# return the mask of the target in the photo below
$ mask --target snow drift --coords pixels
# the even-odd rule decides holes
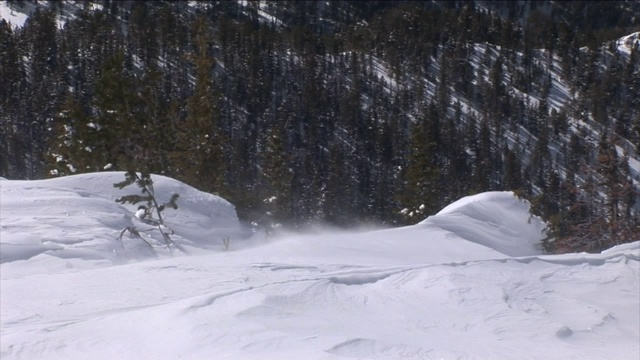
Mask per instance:
[[[134,218],[136,206],[116,204],[115,199],[127,194],[140,194],[140,190],[135,184],[121,189],[115,188],[113,184],[124,180],[124,172],[105,172],[77,175],[46,180],[26,181],[3,180],[0,186],[2,231],[0,263],[35,258],[39,260],[52,257],[72,261],[79,259],[110,262],[150,256],[148,249],[139,239],[124,238],[122,244],[115,240],[121,231],[130,225],[142,229],[153,229]],[[219,245],[222,238],[239,232],[239,222],[233,205],[220,197],[199,191],[181,182],[159,175],[153,175],[154,186],[159,202],[167,201],[173,193],[179,193],[178,210],[169,209],[164,211],[165,223],[175,231],[174,240],[187,248],[206,248]]]
[[[640,349],[640,242],[619,246],[599,254],[540,255],[535,245],[543,224],[528,215],[528,204],[509,193],[487,193],[464,198],[415,226],[366,232],[320,231],[308,234],[287,234],[248,245],[232,239],[230,251],[224,251],[216,236],[240,230],[233,206],[221,198],[198,191],[172,179],[154,176],[157,194],[181,193],[178,211],[167,210],[167,222],[176,230],[176,241],[200,252],[198,256],[161,257],[154,260],[118,262],[141,257],[132,250],[114,252],[113,236],[124,226],[134,223],[131,207],[123,207],[113,200],[123,192],[111,186],[123,178],[122,173],[102,173],[39,181],[1,181],[0,356],[4,359],[364,359],[636,359]]]
[[[487,192],[476,195],[465,197],[449,205],[435,215],[424,220],[420,224],[450,231],[452,236],[456,236],[488,247],[510,256],[523,256],[540,254],[540,240],[543,236],[545,225],[539,218],[532,216],[529,212],[529,203],[525,200],[516,198],[514,192]]]

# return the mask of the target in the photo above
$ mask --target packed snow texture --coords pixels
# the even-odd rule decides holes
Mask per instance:
[[[413,227],[357,232],[318,230],[312,233],[283,233],[267,237],[242,233],[233,206],[217,196],[206,194],[174,180],[154,175],[157,194],[179,193],[178,210],[167,210],[167,224],[173,228],[175,240],[189,249],[192,256],[143,252],[136,239],[114,240],[124,226],[142,226],[134,216],[137,207],[117,204],[115,198],[136,190],[135,186],[119,190],[111,185],[125,178],[122,173],[110,172],[36,181],[1,180],[0,349],[2,359],[566,359],[637,359],[640,351],[640,242],[622,245],[599,254],[541,255],[537,244],[544,224],[528,214],[528,203],[502,191],[466,197]],[[226,252],[220,237],[230,237],[230,248]]]
[[[123,172],[106,172],[102,173],[85,174],[47,180],[25,181],[4,180],[0,185],[0,194],[2,201],[1,223],[2,238],[0,242],[0,263],[30,259],[28,267],[35,261],[60,259],[59,264],[78,261],[106,263],[119,262],[151,256],[150,249],[143,241],[130,237],[127,232],[121,241],[116,240],[125,227],[134,227],[140,230],[149,230],[145,236],[152,244],[162,238],[157,228],[139,221],[134,215],[138,205],[122,205],[114,201],[125,195],[142,194],[136,184],[121,189],[114,187],[115,183],[122,182],[125,178]],[[190,250],[220,246],[221,239],[226,236],[237,236],[240,227],[234,206],[227,201],[217,196],[199,191],[175,180],[155,174],[152,178],[157,200],[162,203],[168,201],[173,193],[179,193],[178,210],[168,209],[163,211],[164,223],[174,231],[173,240]]]

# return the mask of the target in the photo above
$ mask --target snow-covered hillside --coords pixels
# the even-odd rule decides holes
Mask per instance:
[[[464,198],[417,225],[401,228],[359,232],[319,230],[305,234],[284,233],[268,238],[243,235],[232,205],[217,196],[205,194],[174,180],[154,175],[157,194],[180,193],[179,210],[166,210],[167,222],[175,231],[175,240],[197,255],[171,257],[161,251],[155,259],[138,250],[134,239],[125,240],[124,251],[114,239],[122,228],[134,224],[133,207],[123,207],[112,200],[135,188],[115,189],[112,184],[122,179],[122,173],[100,173],[37,181],[1,181],[0,349],[2,359],[457,359],[635,359],[640,351],[640,242],[624,245],[599,254],[540,255],[536,242],[543,224],[528,215],[528,204],[509,193],[495,192]],[[229,252],[221,245],[220,236],[231,236]]]

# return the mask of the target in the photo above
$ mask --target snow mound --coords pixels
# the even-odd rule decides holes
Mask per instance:
[[[533,216],[529,213],[530,205],[526,200],[517,198],[513,192],[488,192],[465,197],[449,205],[436,214],[421,222],[419,225],[438,228],[450,232],[450,236],[464,239],[470,242],[485,246],[509,256],[527,256],[541,254],[540,243],[545,225],[539,218]]]
[[[115,188],[113,184],[124,180],[124,172],[104,172],[77,175],[52,179],[28,181],[2,180],[0,191],[1,216],[0,263],[30,259],[39,260],[55,258],[66,259],[63,265],[68,266],[78,259],[110,263],[135,258],[147,257],[154,254],[145,243],[126,234],[121,242],[116,240],[124,228],[131,226],[149,231],[147,240],[152,243],[159,237],[159,230],[141,222],[134,215],[137,206],[119,204],[115,200],[123,195],[140,194],[140,189],[134,184],[122,189]],[[166,224],[176,233],[171,238],[187,249],[206,248],[219,245],[222,237],[235,235],[239,230],[239,222],[233,205],[218,196],[202,192],[176,180],[158,175],[152,175],[156,196],[160,202],[168,201],[173,193],[179,193],[178,210],[168,209],[163,212]]]

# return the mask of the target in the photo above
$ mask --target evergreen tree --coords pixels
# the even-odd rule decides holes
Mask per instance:
[[[521,169],[522,165],[516,153],[510,150],[506,144],[503,151],[504,163],[504,172],[503,170],[504,177],[502,182],[505,190],[513,190],[515,191],[523,189],[523,182],[521,173]]]
[[[640,235],[640,223],[635,219],[631,218],[631,207],[635,204],[635,200],[638,190],[633,186],[630,176],[628,161],[625,157],[620,158],[617,153],[615,143],[605,133],[599,143],[597,162],[598,160],[597,171],[601,178],[600,184],[603,188],[606,197],[604,202],[606,218],[608,229],[607,233],[598,235],[606,238],[609,245],[618,245],[623,238]]]
[[[266,179],[266,191],[262,192],[266,195],[263,200],[269,213],[270,221],[275,224],[280,224],[287,223],[291,217],[291,211],[293,200],[291,194],[291,184],[293,177],[292,159],[287,148],[286,139],[285,124],[275,123],[272,128],[266,130],[266,147],[262,154],[262,171],[263,175]]]
[[[141,113],[138,89],[138,82],[127,63],[131,60],[124,51],[120,51],[106,59],[101,70],[101,74],[96,83],[94,101],[92,105],[94,114],[91,122],[86,124],[100,134],[94,138],[95,142],[85,144],[93,155],[92,171],[99,171],[109,164],[115,169],[125,170],[143,165],[145,149],[140,138],[144,135],[144,119]]]
[[[69,93],[56,118],[56,123],[51,140],[48,163],[50,176],[63,176],[78,173],[88,172],[97,170],[96,165],[102,163],[101,159],[96,158],[102,155],[96,153],[93,144],[96,144],[99,140],[100,135],[98,125],[91,122],[91,118],[74,97],[73,94]]]
[[[29,56],[27,79],[30,85],[26,91],[29,95],[25,96],[27,101],[26,107],[29,114],[29,119],[25,116],[18,125],[22,132],[28,136],[26,140],[26,154],[25,159],[27,174],[27,178],[35,178],[43,175],[46,140],[47,135],[46,130],[51,124],[51,120],[58,103],[60,91],[58,79],[59,62],[57,40],[56,42],[57,29],[55,13],[49,10],[43,10],[37,7],[34,12],[25,22],[23,33],[26,47],[24,55]]]
[[[435,136],[431,133],[433,130],[432,123],[425,113],[412,128],[410,147],[407,160],[406,178],[406,183],[401,200],[401,204],[406,211],[406,221],[416,221],[411,217],[418,215],[434,214],[438,211],[440,206],[439,197],[440,188],[439,179],[440,172],[437,165],[436,156],[437,143],[433,142]]]
[[[7,177],[15,169],[25,162],[24,139],[24,134],[18,133],[18,125],[15,120],[19,111],[21,98],[20,93],[21,83],[24,76],[23,66],[20,56],[19,48],[16,39],[15,35],[10,26],[4,19],[0,19],[0,77],[3,83],[0,87],[0,155],[0,174]],[[12,153],[14,156],[7,156]]]
[[[195,70],[195,85],[192,95],[187,99],[186,110],[186,118],[180,126],[176,135],[177,141],[175,154],[172,161],[181,172],[179,178],[205,191],[221,191],[225,173],[222,149],[222,137],[218,128],[219,108],[219,96],[213,80],[213,75],[215,60],[210,53],[211,42],[206,20],[201,17],[195,21],[192,31],[192,37],[195,41],[195,53],[191,55]]]

